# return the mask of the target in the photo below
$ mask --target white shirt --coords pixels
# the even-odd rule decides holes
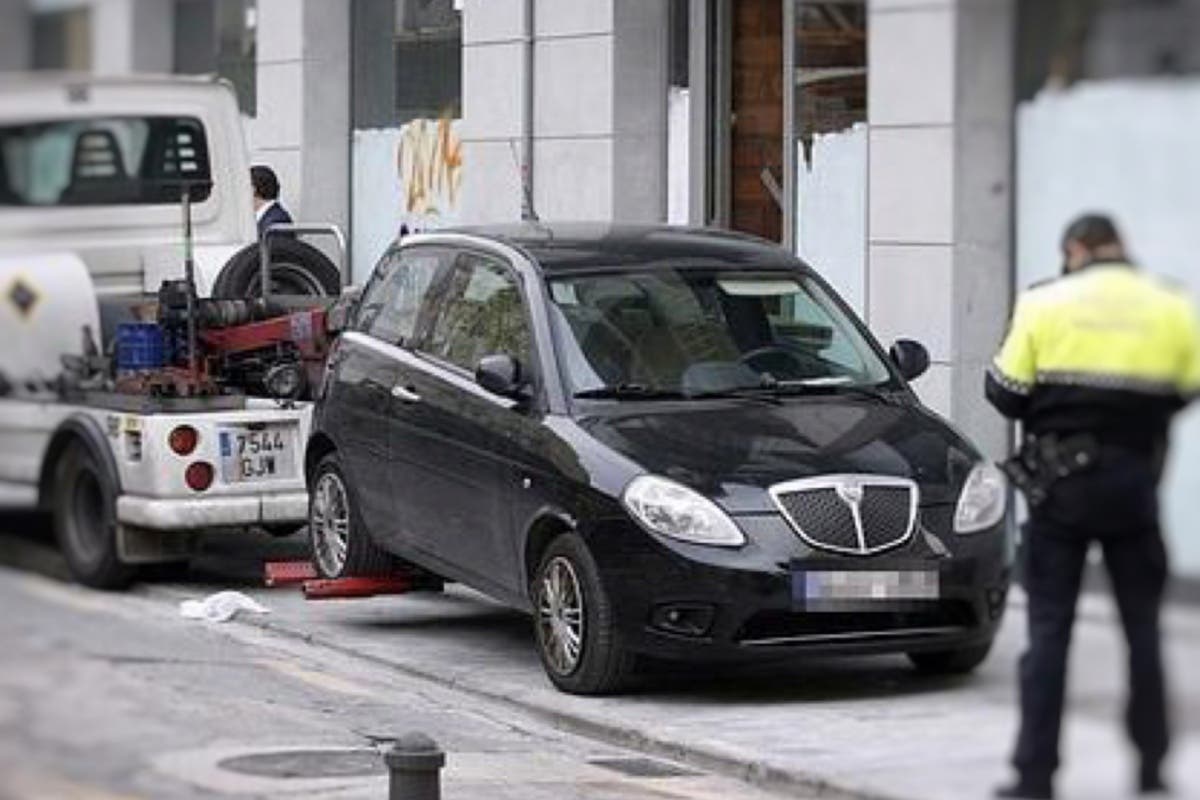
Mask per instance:
[[[260,208],[256,210],[256,222],[260,222],[267,211],[272,207],[279,204],[277,200],[270,200],[263,204]]]

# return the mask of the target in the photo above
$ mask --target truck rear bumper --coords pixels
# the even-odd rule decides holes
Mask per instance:
[[[177,499],[157,499],[128,495],[118,497],[116,511],[118,521],[123,524],[158,530],[171,530],[186,531],[206,528],[294,522],[300,523],[307,518],[308,495],[306,491],[246,496]]]

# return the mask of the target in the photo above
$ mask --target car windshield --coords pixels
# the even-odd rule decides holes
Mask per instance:
[[[741,269],[660,268],[556,277],[549,279],[553,325],[570,391],[576,396],[699,396],[739,391],[871,389],[892,381],[892,373],[858,328],[816,280],[798,271],[749,272]]]

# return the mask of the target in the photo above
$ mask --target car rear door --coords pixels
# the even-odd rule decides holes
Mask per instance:
[[[438,290],[430,326],[416,347],[414,369],[405,373],[406,412],[400,415],[393,444],[393,493],[398,502],[397,515],[411,520],[421,548],[444,565],[444,570],[500,594],[522,593],[510,515],[513,463],[522,426],[533,424],[516,401],[485,392],[474,380],[475,367],[483,356],[507,352],[528,368],[532,365],[528,317],[517,274],[501,257],[466,250],[458,255],[445,283]]]

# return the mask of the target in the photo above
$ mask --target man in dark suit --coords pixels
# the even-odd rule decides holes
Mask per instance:
[[[280,185],[277,176],[270,167],[263,165],[256,165],[251,168],[251,178],[253,189],[253,200],[257,220],[258,234],[260,239],[270,225],[293,222],[292,217],[279,202]]]

